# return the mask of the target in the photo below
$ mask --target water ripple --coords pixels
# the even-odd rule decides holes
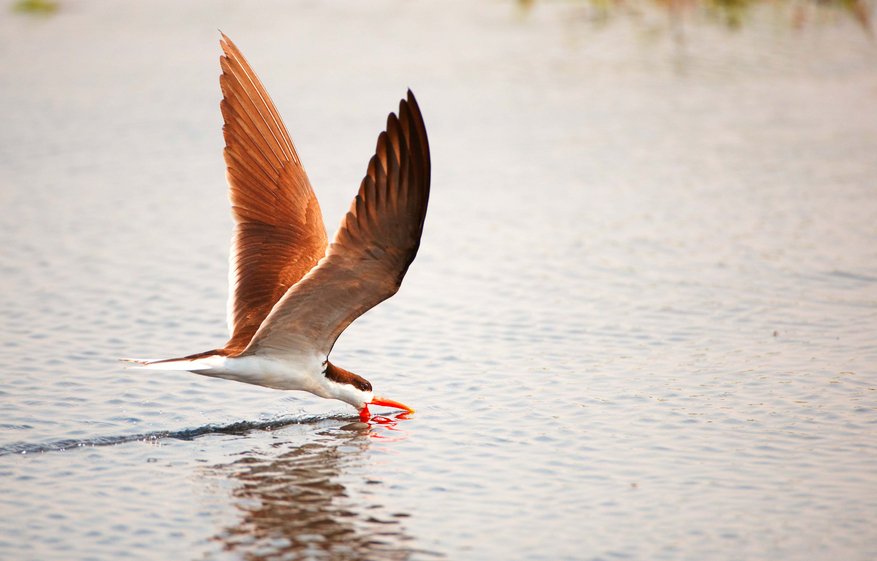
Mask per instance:
[[[141,434],[99,437],[82,439],[64,439],[50,442],[40,443],[14,442],[0,447],[0,456],[12,454],[27,454],[65,451],[83,448],[109,446],[135,442],[149,442],[165,439],[188,441],[207,435],[235,435],[242,436],[255,431],[272,431],[293,425],[313,425],[330,420],[351,420],[351,417],[337,416],[321,416],[305,418],[295,418],[281,419],[263,422],[253,422],[243,421],[221,426],[213,425],[175,431],[159,431]]]

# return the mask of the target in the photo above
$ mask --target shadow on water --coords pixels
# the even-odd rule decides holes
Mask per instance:
[[[229,464],[218,465],[205,470],[206,475],[228,477],[240,484],[231,493],[242,516],[237,524],[226,528],[214,538],[228,551],[250,560],[315,558],[403,560],[415,555],[444,556],[408,547],[414,539],[404,531],[403,522],[409,514],[398,512],[387,513],[379,503],[367,505],[369,493],[363,493],[366,498],[358,504],[351,500],[340,478],[366,461],[363,457],[375,437],[382,438],[365,425],[353,424],[346,430],[333,430],[320,433],[322,441],[289,448],[276,456],[266,457],[261,454],[251,453]]]
[[[227,425],[207,425],[202,427],[177,431],[159,431],[132,435],[100,437],[89,439],[67,439],[49,442],[39,443],[16,442],[0,447],[0,455],[39,453],[70,450],[74,449],[116,445],[140,441],[148,442],[163,439],[171,439],[188,441],[205,435],[244,435],[253,431],[271,431],[294,425],[316,424],[329,420],[335,420],[339,421],[350,420],[347,416],[287,418],[263,422],[240,422]]]

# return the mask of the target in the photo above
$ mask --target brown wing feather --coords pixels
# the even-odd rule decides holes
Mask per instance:
[[[223,34],[220,83],[223,95],[221,109],[225,124],[223,128],[226,145],[224,152],[233,218],[235,222],[230,257],[228,320],[231,337],[223,351],[235,355],[244,349],[279,299],[324,257],[327,239],[320,208],[292,142],[276,109],[265,89],[237,47]]]
[[[375,155],[371,160],[359,191],[323,259],[277,303],[242,355],[261,353],[296,353],[314,351],[328,355],[338,336],[355,319],[396,292],[419,247],[428,201],[430,181],[430,159],[426,131],[414,96],[409,89],[407,101],[401,100],[399,115],[389,114],[386,131],[380,134]]]

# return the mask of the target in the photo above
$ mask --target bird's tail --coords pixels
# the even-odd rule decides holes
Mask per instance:
[[[126,358],[122,358],[118,360],[136,364],[133,366],[128,366],[125,368],[136,368],[152,370],[181,371],[192,371],[205,370],[211,367],[196,359],[187,357],[181,358],[157,360]]]

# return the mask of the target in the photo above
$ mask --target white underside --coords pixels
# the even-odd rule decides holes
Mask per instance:
[[[371,392],[364,392],[346,384],[339,384],[327,378],[324,373],[327,357],[319,355],[286,355],[281,358],[259,355],[249,355],[242,357],[229,357],[214,356],[193,360],[183,360],[142,364],[140,368],[152,370],[177,371],[187,371],[206,376],[220,378],[282,390],[295,390],[306,391],[320,397],[345,401],[358,409],[370,402],[373,396]]]
[[[272,358],[256,355],[250,355],[245,357],[233,358],[212,356],[195,360],[164,362],[143,365],[144,369],[165,370],[184,370],[207,376],[221,378],[283,390],[302,390],[317,394],[322,387],[319,380],[323,375],[325,357],[312,356],[308,357],[298,356],[286,357],[282,359]]]

